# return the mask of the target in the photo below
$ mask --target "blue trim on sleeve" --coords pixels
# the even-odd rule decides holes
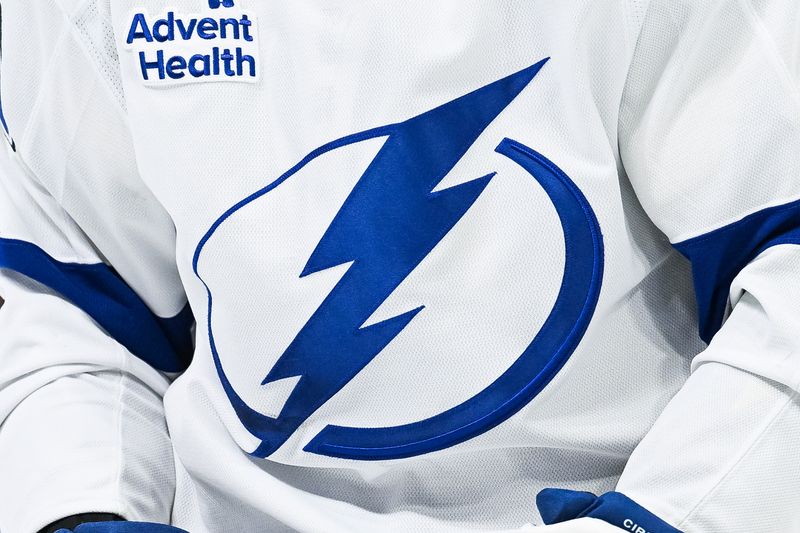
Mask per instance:
[[[109,334],[132,353],[157,369],[168,372],[182,371],[189,365],[193,351],[193,342],[191,330],[194,319],[188,303],[178,315],[168,318],[157,317],[115,271],[105,264],[87,264],[67,263],[59,262],[33,243],[17,240],[0,238],[0,267],[15,271],[49,287],[84,311]]]
[[[749,215],[738,221],[703,235],[674,244],[675,248],[691,261],[694,284],[697,300],[700,337],[706,342],[710,342],[715,333],[721,328],[732,282],[742,269],[767,248],[782,244],[800,244],[800,200],[765,209]]]

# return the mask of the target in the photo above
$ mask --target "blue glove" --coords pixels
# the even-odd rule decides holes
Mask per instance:
[[[560,489],[544,489],[537,496],[537,506],[545,524],[552,524],[585,517],[599,519],[624,530],[634,533],[681,533],[680,531],[647,510],[623,494],[616,492],[610,492],[598,497],[591,493]]]
[[[99,522],[87,523],[79,525],[72,530],[64,529],[59,529],[54,533],[189,533],[184,530],[170,526],[150,523],[138,522],[112,521],[114,522]]]

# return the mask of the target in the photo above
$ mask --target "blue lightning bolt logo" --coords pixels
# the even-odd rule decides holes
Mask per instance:
[[[301,277],[352,261],[348,271],[313,315],[266,377],[264,383],[298,375],[302,376],[281,414],[282,419],[295,421],[283,430],[289,433],[356,375],[398,335],[420,311],[421,307],[365,328],[361,327],[398,286],[433,249],[474,203],[493,177],[489,175],[433,194],[434,188],[463,156],[485,128],[521,91],[539,70],[538,65],[516,76],[507,78],[396,126],[336,216],[307,263]],[[268,452],[283,442],[279,439],[261,452]]]
[[[291,342],[264,379],[262,385],[288,378],[300,378],[276,419],[251,409],[236,393],[223,370],[211,328],[211,292],[209,288],[209,336],[217,370],[223,386],[243,425],[263,442],[253,454],[264,458],[279,449],[302,423],[357,375],[423,310],[424,305],[366,327],[365,323],[471,208],[492,180],[494,173],[442,190],[435,189],[494,119],[522,92],[544,65],[546,60],[409,120],[340,139],[318,149],[270,185],[234,206],[215,223],[200,243],[195,254],[195,272],[202,247],[226,217],[291,176],[310,161],[330,150],[367,139],[386,136],[385,142],[340,209],[299,274],[300,279],[337,266],[350,264],[343,276]],[[307,452],[363,459],[397,458],[445,447],[474,436],[509,416],[533,397],[567,358],[585,329],[587,307],[593,308],[599,286],[597,262],[592,260],[587,270],[567,266],[563,283],[575,286],[566,291],[564,285],[554,308],[555,321],[546,324],[507,376],[470,400],[472,416],[478,415],[478,421],[465,419],[464,410],[442,413],[434,424],[404,427],[406,442],[397,442],[391,431],[329,426],[306,446]],[[586,201],[564,174],[540,155],[508,139],[496,149],[534,174],[545,174],[550,180],[539,179],[552,199],[561,194],[568,209],[558,211],[564,225],[574,225],[567,243],[568,256],[575,247],[602,254],[595,217],[588,211]],[[498,406],[498,390],[515,398]],[[484,411],[489,418],[478,424]]]

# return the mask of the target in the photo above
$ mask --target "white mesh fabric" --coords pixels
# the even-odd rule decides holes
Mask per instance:
[[[169,524],[175,489],[175,469],[171,444],[164,417],[164,409],[161,391],[153,389],[132,375],[126,373],[120,378],[119,453],[120,459],[119,492],[124,497],[126,516],[129,520],[150,521]]]
[[[725,365],[709,364],[699,367],[666,409],[653,429],[632,455],[617,489],[687,533],[720,533],[732,531],[795,531],[789,526],[797,524],[796,502],[800,495],[800,474],[797,431],[800,427],[800,413],[797,399],[790,389]]]
[[[633,23],[632,26],[635,32],[635,37],[631,44],[635,44],[642,26],[646,11],[650,0],[629,0],[629,8]]]
[[[800,401],[796,393],[784,395],[783,407],[769,420],[769,424],[760,435],[754,437],[749,448],[743,451],[737,462],[679,526],[687,532],[711,532],[740,533],[752,532],[756,528],[760,531],[800,531],[800,517],[797,510],[800,497],[800,421]],[[760,504],[753,505],[754,500]]]
[[[793,49],[786,47],[787,35],[796,33],[796,3],[779,0],[765,1],[703,2],[655,0],[650,3],[622,102],[620,139],[624,163],[643,206],[655,223],[675,242],[707,233],[766,207],[788,203],[800,197],[800,102],[795,81],[786,66],[793,64]],[[617,489],[688,533],[712,533],[734,531],[785,531],[797,526],[797,508],[787,502],[800,499],[797,482],[795,442],[777,427],[780,421],[795,428],[800,423],[793,395],[798,383],[797,300],[798,246],[785,244],[766,251],[742,270],[731,287],[732,312],[707,349],[694,360],[695,371],[630,457]]]
[[[784,65],[788,74],[796,84],[800,84],[800,5],[796,2],[777,2],[773,0],[739,0],[743,5],[744,9],[752,9],[761,31],[765,33],[765,37],[774,47],[780,60]]]
[[[5,419],[0,437],[0,447],[3,451],[0,467],[4,473],[2,492],[4,502],[0,514],[0,529],[10,532],[35,532],[54,521],[74,513],[80,509],[90,509],[100,512],[123,513],[124,507],[116,486],[119,473],[119,448],[117,391],[119,376],[84,374],[59,378],[32,393]]]
[[[623,161],[639,198],[652,219],[675,243],[710,231],[760,209],[800,198],[800,128],[800,102],[795,85],[786,77],[784,63],[744,2],[655,1],[651,2],[629,76],[620,114],[620,136]],[[775,0],[770,4],[778,6],[794,2]]]
[[[49,523],[69,515],[87,512],[111,512],[135,519],[167,522],[174,492],[172,460],[161,401],[168,379],[123,348],[82,311],[51,290],[13,271],[0,272],[0,290],[5,300],[0,315],[0,501],[0,526],[4,533],[34,533]],[[0,159],[0,238],[22,240],[41,248],[56,261],[93,265],[113,256],[117,272],[126,272],[145,296],[156,310],[169,315],[186,303],[171,259],[174,233],[158,203],[135,178],[135,163],[119,105],[96,70],[62,2],[3,2],[3,108],[18,149],[15,153],[3,143]],[[172,283],[159,287],[158,272],[171,272]],[[160,262],[160,266],[145,267],[143,257]],[[88,31],[92,17],[82,18]]]
[[[785,244],[769,248],[748,265],[733,281],[730,300],[736,305],[720,333],[712,341],[709,347],[692,363],[695,367],[708,361],[722,362],[767,378],[795,390],[800,390],[800,368],[797,332],[800,327],[797,301],[800,301],[800,288],[796,282],[800,266],[800,245]]]
[[[73,17],[73,23],[81,37],[81,41],[86,47],[100,74],[106,82],[120,106],[125,109],[125,99],[119,67],[119,61],[110,13],[110,0],[89,0]]]
[[[1,66],[2,70],[2,95],[4,103],[3,111],[6,121],[14,136],[19,137],[26,131],[29,119],[35,111],[38,94],[55,51],[68,34],[68,29],[64,23],[64,17],[52,0],[44,0],[36,3],[12,1],[4,2],[2,8],[2,30],[3,54]],[[30,17],[42,20],[34,31],[25,23]],[[25,72],[24,77],[18,74]],[[29,10],[26,14],[22,9]]]
[[[4,472],[0,486],[0,531],[34,533],[49,523],[69,515],[92,511],[107,512],[145,519],[166,520],[173,495],[172,464],[160,399],[167,386],[166,378],[128,353],[102,331],[84,313],[41,285],[13,272],[3,271],[0,275],[0,292],[6,300],[0,311],[0,417],[0,471]]]
[[[76,15],[46,1],[31,7],[25,2],[4,3],[4,22],[16,21],[10,37],[4,35],[3,68],[3,108],[17,146],[17,155],[30,172],[30,176],[75,223],[105,262],[112,264],[125,280],[160,317],[174,316],[186,305],[186,299],[174,262],[175,230],[168,214],[140,178],[128,123],[115,90],[119,89],[119,68],[108,35],[110,27],[108,2],[79,2]],[[28,44],[29,35],[16,35],[17,28],[28,26],[31,33],[48,32],[39,40]]]
[[[99,263],[100,259],[82,231],[63,209],[35,180],[19,158],[5,143],[0,149],[0,172],[4,178],[0,180],[0,238],[20,240],[32,243],[48,251],[51,257],[63,262],[82,263]],[[19,215],[25,213],[25,218]]]

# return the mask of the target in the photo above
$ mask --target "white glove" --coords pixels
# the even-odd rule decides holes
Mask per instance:
[[[540,533],[621,533],[625,531],[604,521],[592,518],[582,518],[568,521],[556,524],[536,527],[530,531]],[[543,531],[547,528],[547,532]]]

